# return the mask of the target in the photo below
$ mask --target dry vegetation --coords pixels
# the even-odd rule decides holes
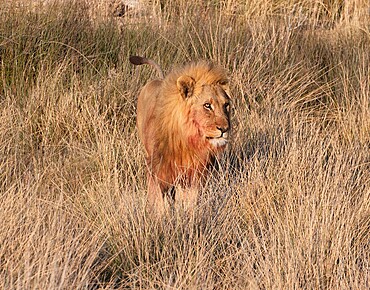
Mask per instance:
[[[368,1],[292,1],[198,1],[164,0],[147,2],[146,10],[131,18],[116,19],[91,17],[89,3],[60,1],[33,8],[10,1],[1,1],[0,8],[0,289],[109,289],[113,288],[154,289],[369,289],[370,283],[370,28]],[[129,54],[139,54],[154,58],[167,70],[174,64],[204,58],[216,61],[229,69],[233,87],[234,102],[233,122],[234,142],[220,163],[220,171],[213,176],[203,190],[195,214],[188,216],[178,212],[160,221],[153,221],[145,211],[145,165],[135,126],[135,112],[137,89],[156,73],[149,68],[131,66],[128,61]]]

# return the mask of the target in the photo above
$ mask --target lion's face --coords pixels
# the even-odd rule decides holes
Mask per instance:
[[[230,127],[230,115],[229,111],[230,107],[230,99],[226,87],[219,84],[211,85],[206,84],[197,89],[192,97],[188,101],[190,104],[190,120],[194,125],[196,127],[201,138],[209,144],[212,149],[222,149],[227,144]]]

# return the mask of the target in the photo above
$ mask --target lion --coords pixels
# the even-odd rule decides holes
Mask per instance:
[[[160,78],[148,82],[141,90],[138,97],[137,110],[137,125],[139,137],[144,146],[147,167],[148,203],[161,214],[170,205],[181,203],[187,207],[194,207],[197,200],[198,190],[220,153],[224,151],[229,141],[230,121],[230,99],[229,83],[226,70],[219,66],[207,61],[194,62],[173,70],[165,77],[159,65],[150,59],[137,56],[130,56],[130,63],[137,65],[148,64],[154,67],[158,72]]]

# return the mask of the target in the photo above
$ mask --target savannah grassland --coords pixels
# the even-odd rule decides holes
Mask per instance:
[[[368,1],[313,1],[195,1],[173,0],[151,1],[120,19],[108,17],[95,1],[59,1],[39,6],[36,1],[12,1],[0,2],[0,289],[368,289],[370,285],[370,28]],[[167,72],[174,65],[200,59],[210,59],[229,69],[233,96],[233,139],[227,151],[219,161],[219,171],[211,176],[203,189],[194,213],[188,215],[180,211],[156,221],[145,211],[145,162],[135,125],[137,92],[141,86],[157,74],[149,67],[134,67],[127,60],[132,53],[154,58]]]

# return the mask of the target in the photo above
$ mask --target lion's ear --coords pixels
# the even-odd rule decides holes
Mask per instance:
[[[222,79],[218,81],[217,80],[217,84],[221,86],[224,90],[229,88],[229,83],[228,79]]]
[[[221,87],[224,92],[226,93],[229,98],[230,98],[229,82],[228,79],[224,78],[226,79],[221,79],[216,82],[217,85]]]
[[[177,87],[180,93],[183,97],[184,99],[188,98],[193,95],[195,85],[195,81],[192,77],[188,76],[180,76],[177,80]]]

